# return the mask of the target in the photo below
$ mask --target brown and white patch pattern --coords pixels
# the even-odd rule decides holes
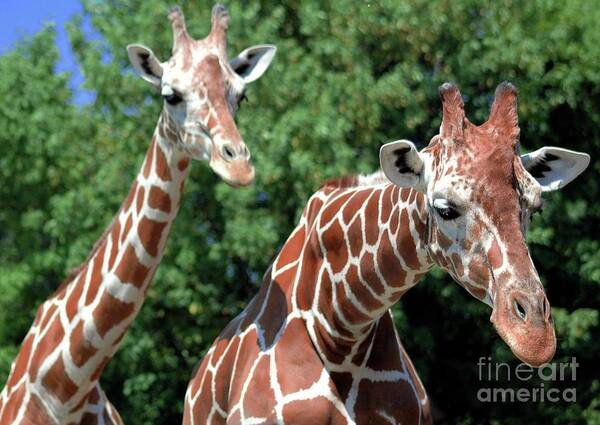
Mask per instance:
[[[516,89],[508,83],[499,85],[489,121],[477,127],[465,118],[462,97],[454,84],[442,85],[443,118],[439,133],[421,153],[409,141],[396,141],[381,148],[382,173],[345,179],[327,184],[311,197],[299,223],[275,259],[259,291],[245,310],[221,333],[193,375],[185,399],[184,424],[369,424],[373,423],[410,424],[432,423],[427,395],[397,335],[389,310],[435,263],[447,271],[474,296],[494,307],[492,318],[499,333],[520,359],[536,365],[552,356],[555,345],[550,310],[524,240],[529,214],[539,205],[542,188],[526,170],[518,155],[518,129],[516,115]],[[560,176],[576,176],[581,166],[574,172],[563,172]],[[532,159],[534,165],[551,159]]]
[[[412,189],[400,189],[388,183],[340,188],[331,185],[325,186],[310,199],[299,224],[282,248],[265,277],[262,288],[243,313],[230,323],[201,362],[190,383],[186,396],[184,424],[234,423],[251,424],[291,423],[302,424],[328,423],[347,424],[383,423],[428,423],[430,419],[429,405],[425,391],[395,331],[389,309],[432,265],[423,243],[426,219],[423,196]]]
[[[196,43],[188,37],[181,11],[175,10],[170,14],[175,38],[174,56],[165,66],[158,63],[149,49],[139,46],[130,46],[130,57],[142,77],[163,89],[165,104],[141,169],[119,211],[82,266],[71,273],[57,291],[39,307],[36,319],[25,338],[0,397],[0,424],[122,424],[120,417],[103,392],[98,382],[103,370],[118,348],[126,332],[143,304],[150,282],[161,259],[170,229],[179,208],[184,182],[189,170],[190,159],[210,159],[212,168],[229,183],[237,186],[248,184],[253,178],[254,170],[249,160],[249,154],[233,121],[234,103],[238,99],[246,81],[258,78],[256,73],[251,77],[236,74],[231,66],[225,62],[225,34],[228,18],[227,10],[218,5],[213,9],[213,24],[211,32],[205,40]],[[248,53],[237,62],[250,70],[262,63],[262,74],[268,65],[260,61],[260,54],[253,49],[256,58],[248,58]],[[227,156],[226,141],[235,152],[223,162],[214,147],[222,146]],[[176,98],[185,95],[190,101]],[[177,95],[171,87],[181,90]],[[208,137],[210,145],[204,144]]]

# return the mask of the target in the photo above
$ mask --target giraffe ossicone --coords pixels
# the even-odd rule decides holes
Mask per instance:
[[[161,64],[147,47],[132,44],[127,48],[133,66],[143,78],[159,88],[164,100],[164,105],[142,167],[118,213],[81,267],[72,272],[56,292],[39,307],[36,318],[23,342],[0,398],[0,424],[121,424],[121,419],[99,385],[99,378],[143,304],[150,282],[162,257],[170,229],[179,208],[184,181],[188,174],[190,159],[208,160],[211,167],[223,180],[236,187],[250,184],[255,174],[248,150],[233,120],[247,83],[258,79],[269,66],[276,49],[269,45],[253,46],[228,63],[226,52],[226,35],[229,14],[223,6],[218,5],[213,8],[211,33],[203,40],[195,41],[187,33],[182,12],[177,8],[169,14],[173,29],[173,56]]]
[[[527,248],[525,234],[532,214],[540,205],[542,192],[566,185],[588,166],[589,155],[558,148],[545,148],[522,157],[519,153],[516,90],[509,82],[499,85],[488,121],[476,127],[465,116],[462,97],[456,85],[447,82],[440,89],[443,111],[440,131],[424,150],[418,151],[413,143],[403,140],[384,145],[380,152],[382,172],[327,183],[310,198],[299,222],[266,273],[259,292],[244,311],[225,328],[194,372],[185,399],[184,424],[361,424],[384,423],[420,424],[431,423],[430,405],[424,389],[395,329],[389,308],[433,266],[439,265],[470,293],[493,307],[492,322],[518,358],[535,366],[551,360],[556,344],[549,304]]]

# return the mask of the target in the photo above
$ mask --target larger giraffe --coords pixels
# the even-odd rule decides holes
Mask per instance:
[[[448,83],[440,88],[444,115],[439,133],[421,153],[407,140],[383,145],[380,155],[383,173],[348,179],[325,185],[311,197],[300,221],[267,272],[261,290],[244,311],[226,327],[201,362],[188,387],[185,402],[184,424],[416,424],[432,422],[427,396],[397,335],[389,309],[435,264],[439,265],[470,293],[493,308],[491,318],[497,331],[519,359],[536,366],[552,359],[556,343],[549,304],[525,243],[525,234],[531,214],[540,207],[542,192],[561,188],[585,170],[590,156],[558,148],[543,148],[520,158],[515,88],[507,82],[498,86],[488,122],[476,127],[467,120],[458,88]]]
[[[183,184],[189,170],[190,159],[207,160],[214,171],[225,181],[234,186],[245,186],[253,181],[254,171],[248,150],[235,124],[233,117],[244,94],[245,85],[261,76],[273,58],[275,47],[268,45],[253,46],[228,62],[226,48],[226,34],[229,16],[223,5],[213,7],[211,31],[205,39],[196,41],[189,37],[182,12],[176,8],[169,14],[174,34],[172,57],[161,65],[149,48],[139,45],[128,45],[129,58],[139,75],[160,90],[165,102],[142,167],[117,215],[88,258],[38,310],[35,320],[24,340],[0,399],[0,424],[114,424],[123,422],[100,387],[98,379],[142,305],[150,282],[161,259],[171,225],[178,211]]]

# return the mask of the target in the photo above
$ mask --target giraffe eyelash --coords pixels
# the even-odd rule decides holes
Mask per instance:
[[[248,101],[248,96],[247,98],[246,90],[243,90],[237,101],[237,105],[238,109],[239,109],[244,101]]]

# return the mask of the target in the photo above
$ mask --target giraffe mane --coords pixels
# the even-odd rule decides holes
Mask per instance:
[[[383,172],[380,170],[370,174],[362,174],[340,177],[328,180],[321,185],[320,189],[328,188],[345,189],[353,187],[360,187],[373,186],[381,184],[385,184],[390,182]]]
[[[348,188],[357,186],[358,182],[359,176],[353,175],[348,175],[338,178],[334,178],[327,180],[321,185],[320,189],[327,188]]]
[[[319,189],[328,188],[338,188],[340,189],[358,187],[363,187],[389,183],[389,181],[382,171],[380,170],[374,173],[366,175],[350,175],[327,180]]]

